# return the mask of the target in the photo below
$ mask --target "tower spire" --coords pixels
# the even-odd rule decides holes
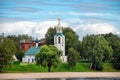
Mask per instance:
[[[60,26],[60,17],[58,17],[58,26]]]

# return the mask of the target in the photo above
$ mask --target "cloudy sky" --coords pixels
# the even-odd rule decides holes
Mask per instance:
[[[43,38],[47,30],[50,26],[53,27],[56,25],[57,25],[57,19],[60,15],[61,19],[61,25],[64,27],[69,27],[73,29],[79,35],[79,39],[80,39],[87,34],[94,34],[107,33],[112,32],[118,35],[120,35],[120,0],[0,0],[0,34],[4,32],[6,36],[7,35],[10,35],[27,34],[34,37],[35,38],[36,36],[34,35],[38,34],[39,36],[39,38]]]

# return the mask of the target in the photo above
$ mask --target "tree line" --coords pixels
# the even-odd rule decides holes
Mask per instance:
[[[15,54],[19,61],[20,60],[21,62],[23,55],[24,57],[24,51],[19,51],[20,47],[20,40],[25,39],[31,39],[31,36],[25,35],[17,35],[19,36],[13,35],[9,35],[5,37],[4,35],[0,36],[0,71],[4,70],[2,69],[8,66],[9,64],[13,63],[13,57]]]
[[[66,50],[65,51],[67,56],[68,54],[68,64],[72,67],[74,67],[75,66],[77,62],[81,62],[81,61],[85,60],[90,63],[90,69],[97,70],[102,70],[103,68],[103,63],[106,62],[111,62],[116,69],[120,69],[120,37],[119,37],[116,35],[112,33],[104,34],[92,35],[88,35],[84,36],[82,41],[79,41],[79,38],[75,31],[73,31],[73,29],[66,27],[68,28],[63,28],[63,33],[65,36],[65,46]],[[56,32],[55,28],[50,27],[47,32],[45,36],[46,40],[46,44],[49,45],[53,45],[54,43],[54,36]]]
[[[65,52],[68,57],[68,63],[70,67],[70,69],[75,67],[77,62],[79,62],[86,61],[90,63],[90,69],[97,70],[102,70],[103,68],[103,63],[105,62],[109,62],[113,64],[113,65],[116,69],[120,69],[120,37],[112,33],[95,35],[88,35],[84,36],[82,41],[79,40],[79,37],[73,29],[66,27],[68,28],[63,28],[63,33],[65,36]],[[27,35],[21,35],[17,36],[13,35],[10,35],[6,37],[0,37],[0,70],[1,70],[13,61],[12,55],[13,57],[14,53],[21,62],[22,56],[24,56],[24,51],[19,52],[20,42],[21,39],[31,39],[31,37]],[[36,61],[38,65],[40,64],[43,66],[48,66],[48,71],[50,71],[50,69],[53,65],[53,67],[57,66],[59,62],[60,62],[59,57],[61,53],[56,47],[55,49],[54,42],[54,36],[56,33],[56,32],[55,28],[50,27],[45,35],[46,41],[46,45],[45,45],[42,50],[42,46],[40,51],[36,57]],[[42,54],[42,58],[41,56]]]

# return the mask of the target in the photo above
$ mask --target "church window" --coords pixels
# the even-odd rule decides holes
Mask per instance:
[[[60,37],[58,37],[58,43],[60,43]]]

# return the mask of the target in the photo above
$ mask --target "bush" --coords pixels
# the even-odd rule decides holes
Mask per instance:
[[[14,65],[20,65],[20,61],[14,61]]]
[[[103,69],[103,64],[100,62],[99,61],[97,67],[96,65],[96,70],[98,70],[102,71]]]
[[[120,63],[118,62],[114,62],[113,64],[114,68],[119,69],[120,71]]]

